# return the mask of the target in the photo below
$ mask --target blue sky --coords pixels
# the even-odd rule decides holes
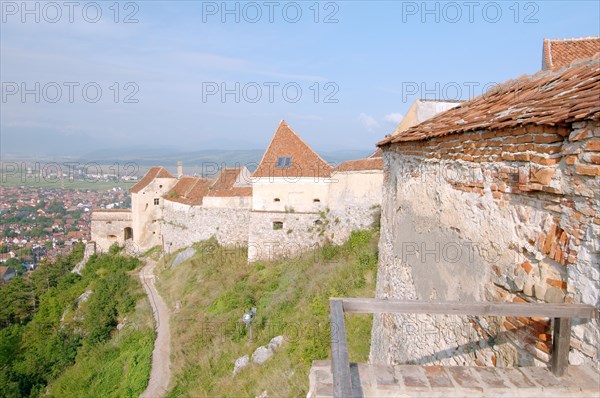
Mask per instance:
[[[228,2],[227,7],[235,12],[224,14],[222,2],[170,1],[112,2],[78,3],[72,11],[73,22],[69,21],[69,8],[59,1],[54,8],[38,2],[28,2],[29,9],[39,8],[38,16],[24,13],[20,2],[3,2],[0,42],[2,92],[1,115],[2,153],[10,152],[25,140],[42,143],[46,148],[58,143],[66,152],[82,151],[82,145],[95,148],[139,146],[161,146],[183,150],[265,148],[280,119],[285,119],[305,140],[319,150],[368,149],[393,130],[414,99],[421,97],[455,99],[481,94],[484,86],[540,70],[543,38],[564,38],[600,35],[600,10],[598,1],[488,2],[394,2],[390,1],[282,2]],[[137,23],[123,23],[127,15]],[[22,97],[22,88],[33,91]],[[69,99],[69,86],[73,91],[72,103]],[[44,151],[32,144],[32,151]],[[222,97],[223,87],[230,92]]]

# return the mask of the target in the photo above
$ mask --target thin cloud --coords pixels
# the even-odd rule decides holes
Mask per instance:
[[[365,129],[371,133],[375,133],[375,129],[379,127],[381,127],[380,126],[376,119],[369,115],[364,113],[360,113],[358,117],[358,119]]]
[[[402,120],[404,116],[400,113],[391,113],[384,116],[384,120],[387,122],[395,124],[399,124]]]

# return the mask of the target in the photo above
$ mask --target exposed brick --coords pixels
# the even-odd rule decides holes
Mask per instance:
[[[550,183],[554,174],[554,169],[546,168],[540,168],[542,169],[533,170],[532,168],[531,173],[530,180],[536,182],[538,182],[545,185],[549,183]]]
[[[574,165],[576,162],[578,158],[576,155],[570,155],[566,157],[566,163],[569,165]]]
[[[522,161],[526,162],[530,161],[530,159],[531,155],[527,153],[519,153],[514,155],[514,160],[517,161]]]
[[[536,135],[534,136],[533,137],[533,142],[536,143],[550,143],[561,142],[565,139],[562,136],[558,135]]]
[[[600,140],[593,140],[586,143],[585,148],[588,151],[600,152]]]
[[[547,278],[546,279],[546,283],[557,288],[559,288],[565,290],[566,290],[567,286],[567,283],[563,281],[555,279]]]
[[[561,158],[560,157],[556,158],[552,158],[535,155],[531,155],[531,162],[542,165],[547,166],[551,166],[560,163]]]
[[[598,165],[600,164],[600,156],[599,154],[591,153],[589,154],[584,154],[584,160],[590,163]]]
[[[530,262],[526,260],[521,265],[525,272],[529,274],[533,268],[533,267],[530,263]]]
[[[535,347],[546,353],[550,354],[552,350],[550,345],[544,342],[539,341],[535,343]]]
[[[600,166],[594,165],[587,165],[579,164],[577,165],[576,166],[576,173],[580,175],[593,176],[600,176]]]
[[[569,136],[569,140],[572,141],[576,141],[593,137],[593,134],[590,130],[586,128],[587,129],[573,131]]]

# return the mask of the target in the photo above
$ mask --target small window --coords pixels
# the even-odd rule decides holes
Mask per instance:
[[[320,203],[320,199],[316,198],[312,200],[314,201],[312,202],[316,203]]]
[[[280,202],[280,198],[274,198],[274,202]]]
[[[155,198],[154,201],[154,205],[159,205],[159,198]]]
[[[289,156],[285,156],[283,157],[278,157],[277,160],[276,167],[279,168],[289,168],[291,164],[291,157]]]
[[[283,222],[278,221],[274,221],[276,222],[273,222],[273,230],[279,230],[283,229]]]
[[[322,225],[322,220],[318,219],[314,221],[314,224],[317,225]]]
[[[159,185],[159,189],[162,189],[163,187],[163,185]]]

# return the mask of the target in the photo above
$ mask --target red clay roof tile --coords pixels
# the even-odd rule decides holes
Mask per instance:
[[[227,197],[248,196],[252,196],[252,188],[250,185],[248,170],[244,168],[223,169],[215,182],[211,185],[210,190],[207,196],[216,197]]]
[[[367,158],[354,160],[350,160],[342,163],[335,168],[334,171],[342,172],[368,170],[383,170],[383,161],[382,157],[378,157],[374,158]]]
[[[214,180],[187,176],[182,176],[171,190],[165,195],[164,199],[170,201],[190,205],[201,205],[204,197],[208,194],[210,186]]]
[[[263,177],[313,177],[326,178],[330,177],[333,168],[324,160],[311,148],[282,120],[279,125],[274,135],[257,168],[253,174],[254,178]],[[289,168],[280,168],[276,167],[277,163],[279,157],[291,157],[291,163]]]
[[[600,119],[600,60],[594,59],[580,62],[569,68],[554,72],[542,71],[530,76],[524,76],[493,87],[486,93],[432,118],[401,133],[386,138],[378,143],[379,147],[398,142],[424,140],[430,138],[484,129],[493,130],[511,128],[528,125],[561,125],[589,119]]]
[[[600,37],[584,37],[586,38],[563,39],[545,39],[543,46],[543,70],[556,70],[560,68],[570,66],[573,61],[586,58],[590,58],[600,52]]]
[[[169,172],[169,171],[164,168],[160,166],[155,166],[150,168],[150,169],[144,176],[141,180],[132,187],[131,186],[130,192],[135,193],[139,192],[148,185],[156,178],[174,178]]]

